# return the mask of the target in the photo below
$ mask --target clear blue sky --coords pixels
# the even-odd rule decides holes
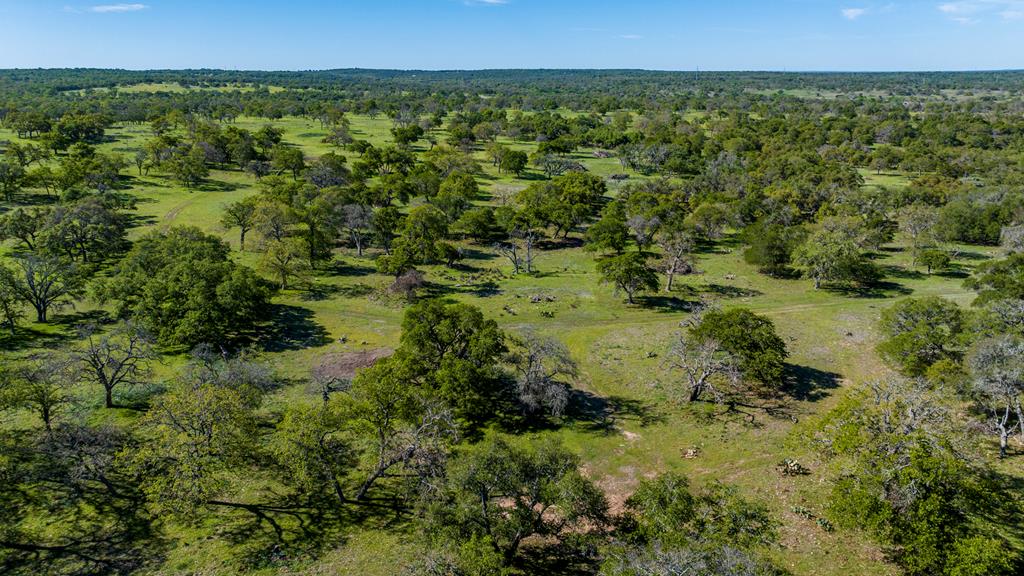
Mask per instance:
[[[119,2],[99,0],[0,0],[0,68],[25,67],[221,68],[275,70],[342,68],[462,69],[499,68],[619,68],[733,70],[947,70],[1024,68],[1024,0],[843,1],[819,0],[672,0],[146,0]]]

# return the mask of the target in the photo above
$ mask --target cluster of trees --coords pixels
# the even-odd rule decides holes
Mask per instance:
[[[864,387],[811,426],[810,437],[833,467],[828,517],[874,535],[907,574],[1013,574],[1021,565],[1013,544],[991,528],[1017,505],[983,455],[988,440],[1006,458],[1024,435],[1024,232],[1021,197],[1024,120],[1014,96],[942,101],[939,88],[1020,84],[1021,75],[817,76],[806,80],[816,87],[866,87],[882,81],[909,98],[798,98],[743,89],[790,86],[787,76],[710,75],[683,87],[675,74],[540,72],[407,75],[381,72],[275,73],[67,71],[59,81],[43,70],[0,74],[0,123],[31,142],[4,143],[0,167],[0,237],[12,250],[0,265],[0,325],[16,340],[27,309],[42,323],[55,321],[54,312],[87,297],[110,313],[44,353],[23,353],[0,365],[0,409],[34,416],[28,424],[0,432],[0,509],[14,521],[0,532],[4,566],[27,566],[43,557],[54,572],[128,572],[146,565],[146,548],[160,542],[161,518],[199,522],[233,509],[280,530],[277,517],[314,509],[319,520],[362,514],[384,504],[410,516],[430,553],[410,571],[426,574],[502,574],[521,561],[526,543],[551,542],[605,574],[782,574],[766,550],[778,540],[767,509],[720,485],[692,491],[684,477],[669,473],[643,480],[617,516],[573,453],[548,438],[507,435],[553,425],[572,412],[577,365],[563,342],[530,330],[508,334],[474,306],[425,300],[407,308],[397,349],[349,381],[318,367],[307,379],[314,393],[284,407],[266,396],[286,383],[256,352],[230,352],[260,332],[274,291],[298,288],[329,266],[342,245],[395,279],[392,289],[411,295],[425,281],[420,266],[460,263],[465,240],[490,248],[517,273],[535,274],[541,249],[583,242],[602,281],[633,304],[697,270],[697,255],[735,232],[746,261],[771,277],[807,276],[816,288],[865,288],[883,277],[873,256],[899,237],[914,266],[929,274],[950,271],[960,243],[1004,246],[1009,256],[977,266],[967,285],[979,293],[971,311],[938,297],[903,300],[882,313],[878,353],[902,375]],[[698,310],[667,351],[671,398],[739,407],[784,391],[789,351],[770,320],[742,307]],[[190,189],[202,188],[212,169],[245,171],[257,181],[258,193],[224,205],[220,225],[237,233],[241,251],[259,251],[258,272],[234,261],[229,244],[194,227],[169,227],[128,238],[133,204],[125,171],[132,163],[140,176],[156,170]],[[319,121],[335,151],[310,159],[272,124],[250,131],[232,124],[241,113],[271,119],[297,114]],[[128,159],[95,149],[113,122],[146,123],[155,137]],[[532,177],[528,186],[484,204],[475,154],[482,150],[500,174]],[[176,95],[119,94],[115,86],[142,79],[219,87],[263,84],[252,91],[192,91]],[[585,172],[579,148],[591,148],[641,176],[609,192],[605,179]],[[347,113],[390,116],[394,144],[374,145],[352,136]],[[911,185],[896,190],[864,185],[863,170],[910,173]],[[138,410],[139,419],[81,418],[82,404]],[[164,353],[194,352],[163,382],[154,367]],[[267,507],[257,499],[284,492],[289,504]]]
[[[830,516],[839,524],[869,530],[888,550],[893,559],[909,574],[1009,574],[1018,572],[1023,558],[997,528],[1004,514],[1014,515],[1019,506],[1010,488],[983,454],[990,450],[990,439],[998,440],[998,454],[1002,459],[1011,455],[1011,438],[1018,433],[1024,441],[1024,370],[1020,360],[1024,347],[1024,302],[1021,298],[1021,259],[1018,253],[980,266],[966,284],[979,292],[972,309],[963,309],[956,303],[937,296],[904,299],[882,312],[878,352],[900,375],[866,384],[814,425],[813,436],[822,454],[835,464],[837,470],[830,501]]]
[[[1003,514],[1014,515],[1018,505],[1010,489],[993,472],[984,459],[979,457],[976,439],[957,413],[948,391],[928,380],[892,377],[863,386],[817,424],[813,439],[823,455],[837,467],[829,502],[829,516],[839,525],[865,529],[884,545],[890,557],[908,574],[1012,574],[1018,572],[1023,559],[998,529]]]

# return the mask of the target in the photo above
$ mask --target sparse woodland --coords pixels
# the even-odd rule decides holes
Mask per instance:
[[[777,74],[592,71],[391,72],[354,70],[313,72],[75,70],[0,70],[0,517],[0,571],[11,574],[382,574],[429,575],[597,574],[1010,576],[1024,568],[1024,73]]]

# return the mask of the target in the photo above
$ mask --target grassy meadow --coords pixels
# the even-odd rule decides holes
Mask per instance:
[[[866,536],[847,530],[828,532],[793,510],[797,506],[821,513],[828,493],[822,463],[792,432],[832,407],[852,385],[887,371],[874,351],[879,311],[905,296],[939,295],[969,306],[973,296],[961,283],[974,265],[996,254],[993,249],[962,246],[953,273],[929,275],[911,265],[909,254],[898,245],[886,246],[875,260],[886,270],[886,283],[871,292],[854,294],[815,289],[808,279],[774,279],[760,274],[742,259],[742,245],[732,236],[699,254],[699,274],[679,278],[672,293],[648,294],[632,307],[597,278],[593,254],[581,249],[577,233],[567,241],[549,241],[536,258],[537,274],[512,276],[510,265],[487,246],[464,243],[469,255],[460,269],[427,266],[428,293],[448,300],[473,303],[511,332],[528,326],[566,342],[582,369],[575,386],[586,407],[553,429],[537,430],[536,435],[557,438],[582,456],[587,474],[605,490],[614,508],[621,505],[640,479],[667,470],[680,471],[699,485],[717,480],[738,486],[744,495],[769,503],[782,523],[782,546],[773,553],[783,566],[800,576],[880,575],[896,573]],[[310,289],[281,291],[274,299],[264,355],[279,374],[297,383],[275,392],[263,410],[278,411],[287,403],[316,401],[300,380],[323,359],[357,360],[383,354],[397,345],[404,302],[384,293],[391,278],[375,273],[373,248],[362,259],[339,247],[333,264],[310,279]],[[680,405],[670,393],[675,376],[665,367],[664,354],[692,304],[711,297],[725,306],[743,306],[771,317],[791,351],[792,392],[772,413],[750,408],[714,408],[715,413]],[[161,173],[138,174],[133,166],[125,170],[138,203],[133,239],[153,228],[188,225],[219,235],[233,246],[237,260],[256,267],[258,256],[255,237],[246,253],[239,253],[237,231],[224,230],[219,223],[223,206],[258,192],[254,178],[238,171],[213,170],[204,186],[189,192]],[[396,573],[395,558],[414,558],[419,554],[406,528],[408,518],[387,515],[361,520],[358,527],[336,529],[341,523],[297,514],[281,527],[298,535],[311,531],[319,539],[342,544],[326,555],[289,551],[293,573],[386,575]],[[167,525],[174,538],[159,574],[280,573],[266,548],[255,549],[252,540],[233,545],[232,530],[272,534],[271,527],[240,511],[228,511],[198,525]],[[320,141],[327,131],[316,120],[292,117],[273,122],[284,131],[284,141],[300,147],[310,160],[333,149]],[[72,337],[74,324],[97,305],[88,300],[63,311],[52,325],[30,325],[30,346],[47,347]],[[480,150],[482,202],[494,203],[542,176],[529,172],[519,179],[497,173]],[[121,125],[107,132],[111,138],[99,148],[128,155],[153,135],[147,125]],[[390,143],[390,118],[350,116],[353,137],[379,145]],[[581,149],[574,156],[592,173],[606,177],[622,171],[616,158],[596,158],[593,150]],[[909,182],[906,174],[863,172],[867,186],[899,187]],[[797,458],[813,471],[807,476],[783,477],[775,467],[784,458]],[[92,418],[133,419],[139,414],[123,409],[92,412]],[[179,85],[141,85],[121,90],[175,91]],[[234,124],[256,131],[266,120],[241,117]],[[162,377],[173,375],[177,360],[172,357],[157,369]],[[95,390],[81,390],[82,405],[100,402]],[[532,151],[534,144],[501,140],[514,148]],[[273,490],[261,480],[252,479],[252,491]],[[1006,471],[1024,479],[1018,459]],[[18,140],[12,132],[0,130],[0,140]],[[21,426],[17,418],[3,425]]]

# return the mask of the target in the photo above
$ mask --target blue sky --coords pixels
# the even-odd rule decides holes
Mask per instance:
[[[490,68],[636,68],[678,70],[915,70],[947,70],[1024,68],[1024,0],[835,1],[825,0],[730,1],[606,0],[143,0],[139,2],[0,0],[0,68],[19,67],[225,68],[275,70],[340,68],[467,69]]]

